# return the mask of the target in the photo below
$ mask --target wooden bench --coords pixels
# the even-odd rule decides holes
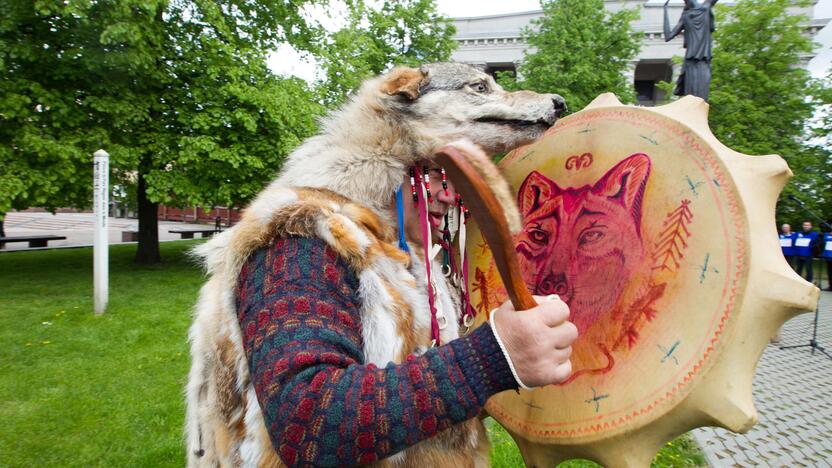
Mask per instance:
[[[49,241],[54,240],[65,240],[66,236],[46,235],[36,235],[34,236],[14,236],[0,237],[0,248],[4,248],[6,243],[19,242],[28,242],[28,246],[31,248],[38,247],[47,247]]]
[[[169,230],[168,233],[180,234],[181,239],[194,239],[194,234],[198,233],[201,234],[201,237],[204,238],[210,237],[217,233],[222,232],[211,227],[211,229],[177,229]]]
[[[134,230],[127,230],[125,231],[121,231],[121,242],[134,242],[138,241],[138,231]]]

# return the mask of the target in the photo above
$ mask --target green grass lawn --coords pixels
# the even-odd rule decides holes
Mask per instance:
[[[699,448],[690,436],[686,434],[665,445],[656,456],[651,467],[698,467],[707,466],[704,456]],[[506,468],[523,467],[523,461],[519,451],[509,434],[492,418],[487,418],[485,422],[492,445],[490,453],[493,468]],[[558,468],[592,468],[601,466],[596,463],[586,460],[571,460],[560,464]]]
[[[27,466],[183,466],[182,428],[184,409],[182,391],[189,365],[186,332],[202,275],[184,254],[192,242],[162,243],[163,266],[141,267],[131,264],[135,245],[123,245],[111,247],[109,310],[98,318],[92,314],[92,250],[88,248],[0,254],[0,369],[0,454],[0,465]]]
[[[0,420],[0,466],[181,466],[185,463],[182,430],[184,403],[182,393],[189,365],[186,336],[193,304],[203,278],[200,269],[189,260],[185,252],[198,240],[162,243],[163,266],[141,267],[132,264],[135,245],[114,245],[110,252],[110,301],[107,313],[99,318],[92,314],[92,250],[87,248],[7,253],[0,254]],[[661,451],[654,466],[693,466],[705,464],[701,454],[689,439],[682,437]],[[493,439],[492,458],[495,467],[523,466],[520,455],[511,439],[494,421],[487,421]],[[597,466],[588,462],[570,462],[561,466]]]

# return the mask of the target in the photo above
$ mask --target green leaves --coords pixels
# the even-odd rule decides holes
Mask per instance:
[[[323,112],[303,82],[275,78],[264,65],[265,50],[280,40],[295,38],[306,48],[316,32],[302,17],[301,9],[310,2],[186,1],[105,0],[94,2],[77,0],[65,2],[15,2],[0,22],[0,64],[0,185],[0,211],[31,206],[86,206],[90,200],[91,153],[101,146],[111,153],[115,184],[133,184],[140,159],[153,161],[152,199],[178,203],[241,204],[251,197],[252,187],[227,190],[217,199],[217,183],[234,183],[237,178],[250,185],[265,185],[290,149],[315,129],[314,118]],[[168,174],[175,166],[177,178]]]
[[[380,73],[394,63],[412,64],[448,58],[453,45],[450,21],[438,15],[433,0],[388,1],[376,8],[348,0],[350,16],[347,28],[330,36],[303,11],[309,6],[327,3],[307,0],[71,0],[11,2],[0,17],[0,212],[31,207],[89,206],[91,199],[92,152],[102,147],[111,154],[112,184],[132,189],[143,179],[146,197],[136,195],[144,216],[153,216],[153,203],[163,202],[168,205],[241,206],[254,197],[278,170],[288,153],[316,130],[316,119],[325,112],[321,102],[338,103],[367,76]],[[267,51],[286,41],[296,49],[317,54],[327,68],[327,81],[314,90],[300,79],[275,77],[264,64]]]
[[[233,206],[244,204],[267,183],[290,150],[315,130],[315,118],[323,111],[305,82],[274,77],[265,65],[265,51],[283,40],[297,40],[296,47],[309,47],[317,33],[300,14],[307,2],[174,0],[77,0],[64,2],[13,2],[0,18],[0,150],[0,212],[31,207],[89,206],[91,199],[92,152],[101,147],[111,153],[112,184],[133,189],[144,175],[147,196],[136,197],[140,203],[164,202],[173,205]],[[154,207],[139,211],[153,217]]]
[[[532,52],[527,54],[519,68],[520,82],[503,75],[499,82],[510,89],[529,89],[540,92],[558,93],[565,98],[572,112],[580,110],[599,94],[606,92],[614,92],[625,102],[634,102],[634,92],[624,73],[640,48],[641,34],[633,31],[629,25],[638,15],[638,10],[623,10],[613,13],[605,11],[603,0],[583,0],[578,2],[567,0],[543,0],[541,4],[544,14],[523,32]]]
[[[449,60],[452,51],[456,44],[452,39],[455,32],[451,20],[437,13],[435,0],[406,0],[402,1],[386,0],[377,8],[370,8],[362,2],[357,2],[351,12],[347,26],[329,36],[316,52],[326,72],[325,81],[319,84],[325,103],[330,106],[342,103],[350,92],[356,89],[364,79],[380,74],[394,65],[418,66],[423,63]]]
[[[789,164],[795,176],[785,189],[778,210],[778,217],[797,225],[806,215],[784,196],[792,194],[800,196],[814,210],[830,202],[829,150],[811,143],[812,134],[807,125],[829,86],[812,79],[808,71],[801,66],[802,57],[813,50],[811,39],[804,35],[803,26],[808,20],[807,16],[790,14],[788,10],[796,4],[790,0],[746,0],[733,6],[717,5],[717,26],[714,35],[714,52],[710,101],[710,123],[715,135],[733,149],[749,154],[780,154]],[[796,6],[807,6],[809,2],[801,1]]]

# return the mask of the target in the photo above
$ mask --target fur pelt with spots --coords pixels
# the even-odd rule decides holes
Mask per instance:
[[[249,374],[235,307],[235,284],[242,265],[252,252],[269,244],[272,239],[283,236],[320,237],[345,259],[359,278],[364,352],[367,362],[383,366],[390,362],[400,362],[409,354],[422,352],[430,346],[430,319],[422,258],[408,255],[397,249],[391,225],[390,202],[408,166],[430,157],[436,149],[465,136],[473,141],[454,143],[489,178],[506,210],[516,216],[516,208],[507,185],[483,151],[504,151],[533,141],[554,123],[563,100],[558,96],[526,92],[506,93],[489,76],[472,67],[459,64],[431,64],[417,69],[399,68],[382,77],[368,81],[349,103],[322,123],[322,133],[304,142],[288,159],[277,179],[246,209],[240,223],[196,249],[211,277],[201,290],[190,335],[192,364],[186,391],[187,404],[186,429],[188,466],[278,466],[282,465],[272,447]],[[488,442],[481,422],[474,418],[379,463],[391,466],[480,466],[488,464]],[[435,275],[449,326],[441,331],[441,341],[446,342],[458,337],[458,296],[441,275]]]

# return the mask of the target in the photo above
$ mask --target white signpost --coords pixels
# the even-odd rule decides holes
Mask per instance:
[[[94,310],[96,316],[105,313],[108,300],[108,209],[109,173],[109,154],[103,150],[99,150],[94,153],[93,205],[95,219],[94,242]]]

